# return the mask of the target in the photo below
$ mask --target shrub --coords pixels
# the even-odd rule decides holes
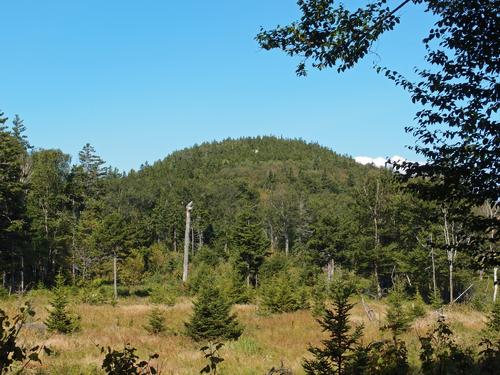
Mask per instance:
[[[34,312],[27,302],[13,318],[9,318],[4,311],[0,309],[0,374],[8,373],[12,370],[14,365],[18,364],[22,368],[17,373],[21,373],[23,368],[31,361],[39,362],[41,363],[39,355],[42,350],[48,355],[52,352],[44,346],[38,346],[28,347],[16,342],[21,330],[25,324],[28,318],[34,316]]]
[[[176,291],[173,286],[157,284],[152,286],[150,294],[150,302],[157,304],[163,304],[171,306],[175,305],[177,295]]]
[[[165,317],[163,313],[159,308],[155,307],[156,308],[153,308],[149,314],[148,319],[148,323],[149,324],[144,327],[150,334],[158,334],[162,333],[166,331],[165,321]]]
[[[324,278],[320,278],[313,287],[311,292],[312,301],[311,308],[313,316],[318,317],[322,315],[325,309],[325,304],[327,296],[327,287]]]
[[[78,315],[70,313],[67,309],[68,301],[67,295],[64,286],[64,280],[61,274],[56,275],[56,285],[53,292],[53,297],[50,302],[51,309],[48,309],[49,315],[45,323],[49,331],[67,334],[79,330],[80,326],[80,318]]]
[[[96,286],[93,282],[91,284],[81,287],[79,293],[79,298],[82,303],[93,305],[101,305],[111,303],[113,302],[113,295],[106,290],[104,286]]]
[[[478,365],[481,375],[497,375],[500,367],[500,338],[495,343],[485,337],[481,342],[480,347],[484,348],[480,351],[479,356]]]
[[[418,290],[412,300],[410,305],[410,309],[409,313],[411,318],[414,319],[420,318],[426,315],[426,306],[421,294]]]
[[[159,373],[157,369],[151,364],[151,360],[158,358],[158,354],[149,355],[149,361],[139,359],[139,357],[135,354],[136,349],[127,344],[122,351],[113,350],[109,347],[107,348],[101,347],[101,353],[106,353],[101,368],[109,375],[155,375]]]
[[[208,345],[201,348],[200,351],[202,351],[204,355],[204,358],[208,360],[208,364],[200,370],[200,374],[207,373],[205,374],[217,375],[217,369],[220,363],[221,363],[225,360],[220,356],[219,351],[224,345],[223,343],[219,342],[211,343],[211,341]]]
[[[8,298],[9,297],[9,293],[8,293],[7,289],[6,289],[2,286],[0,286],[0,300],[4,300]]]
[[[427,335],[420,338],[421,347],[420,356],[422,364],[422,371],[424,375],[441,375],[464,374],[472,373],[473,365],[472,355],[470,350],[460,348],[453,340],[453,333],[445,322],[444,317],[441,316],[438,320],[437,327]]]
[[[405,342],[394,336],[392,339],[373,342],[368,345],[366,349],[367,353],[366,361],[364,366],[352,366],[354,374],[357,372],[369,375],[405,375],[410,373],[410,369],[408,361],[408,354]]]
[[[491,335],[495,335],[500,336],[500,302],[496,302],[493,306],[492,310],[488,317],[488,322],[487,320],[486,328]]]
[[[267,281],[261,288],[261,303],[264,311],[274,313],[292,312],[304,308],[308,307],[307,300],[307,294],[305,288],[300,286],[296,280],[288,274],[283,272]]]
[[[241,334],[243,329],[236,319],[236,316],[230,314],[231,305],[226,299],[218,288],[211,282],[207,282],[201,289],[199,294],[194,304],[194,312],[189,322],[185,323],[187,333],[194,341],[209,340],[232,339],[238,339]]]
[[[138,250],[134,250],[124,261],[121,267],[119,267],[120,275],[121,280],[125,283],[125,285],[131,286],[140,284],[145,269],[144,260],[143,254]]]
[[[227,262],[218,265],[216,269],[215,276],[217,282],[220,287],[222,292],[232,304],[240,304],[249,303],[253,298],[254,289],[247,286],[233,267],[231,263]]]

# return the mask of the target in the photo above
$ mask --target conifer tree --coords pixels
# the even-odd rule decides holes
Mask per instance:
[[[234,339],[238,339],[242,332],[243,328],[236,319],[236,316],[230,313],[231,305],[226,299],[218,288],[212,282],[208,281],[201,289],[197,299],[194,303],[194,312],[189,322],[185,323],[187,335],[196,341],[209,340]]]
[[[333,374],[342,375],[347,374],[346,369],[355,357],[355,353],[356,347],[362,334],[363,326],[358,326],[351,332],[352,327],[349,321],[349,314],[354,304],[349,303],[349,298],[353,292],[352,288],[341,285],[336,287],[333,292],[333,309],[326,309],[323,318],[318,320],[323,330],[329,334],[328,339],[322,341],[323,348],[315,347],[309,347],[309,352],[313,354],[314,358],[304,360],[303,367],[307,375],[328,375]]]
[[[154,307],[151,311],[149,315],[148,323],[149,324],[144,327],[150,334],[159,334],[165,331],[166,330],[165,321],[165,317],[162,312],[158,307]]]
[[[237,215],[235,227],[233,229],[232,244],[236,251],[235,260],[236,266],[240,273],[246,280],[248,286],[256,286],[258,278],[258,271],[264,260],[268,248],[268,244],[263,232],[262,226],[257,216],[250,206],[245,206]]]
[[[45,323],[49,331],[65,334],[72,333],[80,329],[80,318],[78,315],[70,313],[67,308],[69,301],[65,290],[64,289],[64,277],[59,273],[56,277],[56,284],[53,297],[50,302],[51,307],[48,311],[49,315]]]
[[[8,118],[4,117],[4,113],[0,111],[0,271],[2,275],[3,286],[6,286],[7,273],[14,272],[17,267],[19,257],[18,253],[26,224],[26,218],[25,191],[26,185],[23,180],[23,169],[22,160],[26,155],[26,151],[20,142],[11,132],[6,125]]]
[[[394,286],[389,295],[387,299],[388,304],[387,319],[387,324],[385,328],[389,329],[393,332],[394,336],[397,336],[408,330],[410,322],[410,318],[407,312],[402,303],[405,298],[405,296],[402,283],[397,282]]]

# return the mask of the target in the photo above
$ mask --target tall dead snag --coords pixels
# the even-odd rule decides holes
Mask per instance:
[[[117,251],[115,250],[113,254],[113,283],[114,299],[116,300],[118,299],[117,284]]]
[[[188,273],[189,252],[190,238],[191,213],[191,212],[193,208],[193,203],[191,200],[186,206],[186,225],[185,230],[184,249],[183,272],[183,283],[187,283]]]

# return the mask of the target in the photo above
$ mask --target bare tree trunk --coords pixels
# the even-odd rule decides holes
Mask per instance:
[[[203,231],[201,229],[201,225],[199,225],[198,232],[198,246],[197,250],[200,250],[203,246]]]
[[[194,256],[194,244],[195,240],[194,233],[194,229],[195,228],[191,227],[191,255]]]
[[[447,246],[446,253],[447,251],[447,258],[449,265],[449,299],[451,305],[454,302],[453,293],[453,275],[454,255],[454,250],[453,248],[455,244],[454,241],[453,224],[448,223],[448,211],[445,207],[443,210],[443,221],[444,219],[443,226],[444,236],[445,242]]]
[[[189,252],[190,232],[191,212],[193,208],[193,203],[191,200],[186,206],[186,225],[185,229],[184,248],[183,271],[183,283],[186,283],[188,278],[188,272]]]
[[[493,302],[496,303],[498,290],[498,275],[497,277],[498,271],[498,267],[494,267],[493,274],[494,287],[493,296]]]
[[[118,296],[117,289],[117,257],[116,252],[113,256],[113,284],[114,294],[114,298],[116,301]]]
[[[177,232],[176,227],[174,227],[173,236],[173,248],[174,252],[177,252]]]
[[[334,273],[335,263],[333,259],[332,259],[328,262],[327,267],[327,282],[330,283],[333,279]]]
[[[377,290],[377,297],[378,299],[382,298],[382,289],[380,285],[378,270],[378,266],[377,263],[375,263],[374,268],[374,274]]]
[[[269,236],[270,240],[271,252],[274,253],[275,244],[274,241],[274,235],[273,228],[272,224],[269,224]]]
[[[21,275],[20,273],[21,278],[20,283],[21,281],[21,293],[24,293],[24,284],[25,286],[24,279],[24,257],[22,254],[21,259]]]
[[[433,293],[435,300],[437,297],[437,290],[436,273],[435,266],[434,249],[431,244],[431,253],[432,269],[432,273],[433,289]]]
[[[451,260],[449,263],[449,293],[450,303],[452,303],[454,302],[453,293],[453,263]]]
[[[285,235],[285,254],[288,258],[289,252],[289,236],[287,232]]]

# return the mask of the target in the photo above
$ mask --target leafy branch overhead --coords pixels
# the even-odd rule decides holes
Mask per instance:
[[[407,0],[392,9],[387,5],[388,1],[383,0],[367,4],[366,6],[352,11],[345,7],[342,3],[336,4],[334,0],[298,0],[298,5],[302,13],[301,19],[286,26],[279,26],[271,30],[266,30],[262,28],[256,39],[262,48],[267,50],[274,49],[280,49],[291,56],[299,56],[303,58],[297,67],[296,73],[304,77],[307,73],[307,62],[311,61],[312,68],[322,69],[335,67],[339,73],[351,68],[370,51],[371,45],[385,32],[393,29],[399,22],[397,11],[411,1]]]

